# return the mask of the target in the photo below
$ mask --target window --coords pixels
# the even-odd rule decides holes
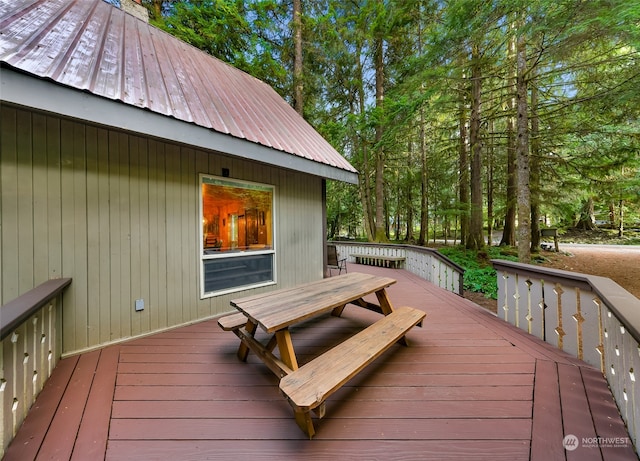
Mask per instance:
[[[274,186],[246,182],[233,179],[201,175],[201,201],[200,205],[202,222],[201,243],[201,275],[202,297],[206,297],[247,288],[275,283],[274,262],[275,257],[273,216],[274,208]]]

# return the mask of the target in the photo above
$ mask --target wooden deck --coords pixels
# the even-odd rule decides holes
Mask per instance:
[[[399,281],[388,290],[394,306],[409,305],[427,311],[424,327],[410,330],[411,348],[396,345],[327,401],[327,416],[316,423],[316,438],[309,441],[295,423],[290,406],[279,393],[275,376],[251,354],[247,364],[236,360],[237,336],[221,330],[212,320],[61,360],[5,455],[5,460],[59,459],[154,460],[252,459],[261,460],[301,459],[406,460],[617,460],[638,459],[629,441],[619,448],[592,438],[629,437],[601,372],[511,327],[477,305],[436,287],[407,272],[352,264],[348,270],[389,275]],[[314,354],[373,322],[378,314],[349,305],[340,319],[328,316],[309,322],[301,333],[291,332],[297,349],[303,354]],[[580,446],[575,451],[564,451],[562,438],[570,433],[578,437]],[[582,443],[583,438],[593,441],[588,447]]]

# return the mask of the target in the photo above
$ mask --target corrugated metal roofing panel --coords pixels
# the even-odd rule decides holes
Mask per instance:
[[[354,173],[354,168],[268,85],[241,71],[236,69],[100,0],[0,0],[0,60],[22,71],[100,96],[142,108],[294,155]]]

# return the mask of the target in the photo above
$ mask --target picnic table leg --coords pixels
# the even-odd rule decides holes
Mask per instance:
[[[241,341],[237,354],[237,356],[241,361],[246,362],[249,351],[248,346]],[[252,321],[248,321],[245,327],[245,329],[250,336],[254,336],[258,325],[251,322]]]
[[[387,294],[385,289],[381,289],[375,293],[377,298],[383,314],[386,315],[390,314],[393,310],[392,304]]]
[[[281,360],[292,370],[297,370],[298,368],[297,360],[294,351],[290,333],[288,329],[284,329],[276,332],[275,334]]]
[[[276,346],[277,344],[277,340],[275,335],[273,335],[265,347],[267,350],[272,352]]]
[[[362,298],[360,298],[350,302],[350,303],[373,311],[379,313],[383,313],[383,312],[380,306],[370,302],[366,301]]]
[[[324,402],[322,402],[319,406],[314,409],[314,411],[319,419],[325,418],[324,417],[326,413],[326,403]]]
[[[311,439],[315,433],[315,431],[311,417],[309,411],[304,411],[300,409],[296,408],[294,411],[295,416],[295,420],[298,425],[309,437]]]
[[[376,292],[376,295],[379,301],[382,312],[385,316],[391,313],[393,309],[391,302],[387,294],[385,288]],[[408,340],[404,335],[398,342],[406,346],[409,346]]]
[[[331,315],[333,316],[340,317],[346,305],[347,304],[343,304],[343,305],[337,307],[332,310]]]

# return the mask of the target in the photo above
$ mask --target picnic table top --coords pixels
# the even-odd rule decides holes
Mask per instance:
[[[229,303],[270,334],[295,324],[329,311],[370,294],[382,290],[395,283],[395,279],[360,273],[355,273],[328,278],[291,288],[274,291],[233,300]]]

